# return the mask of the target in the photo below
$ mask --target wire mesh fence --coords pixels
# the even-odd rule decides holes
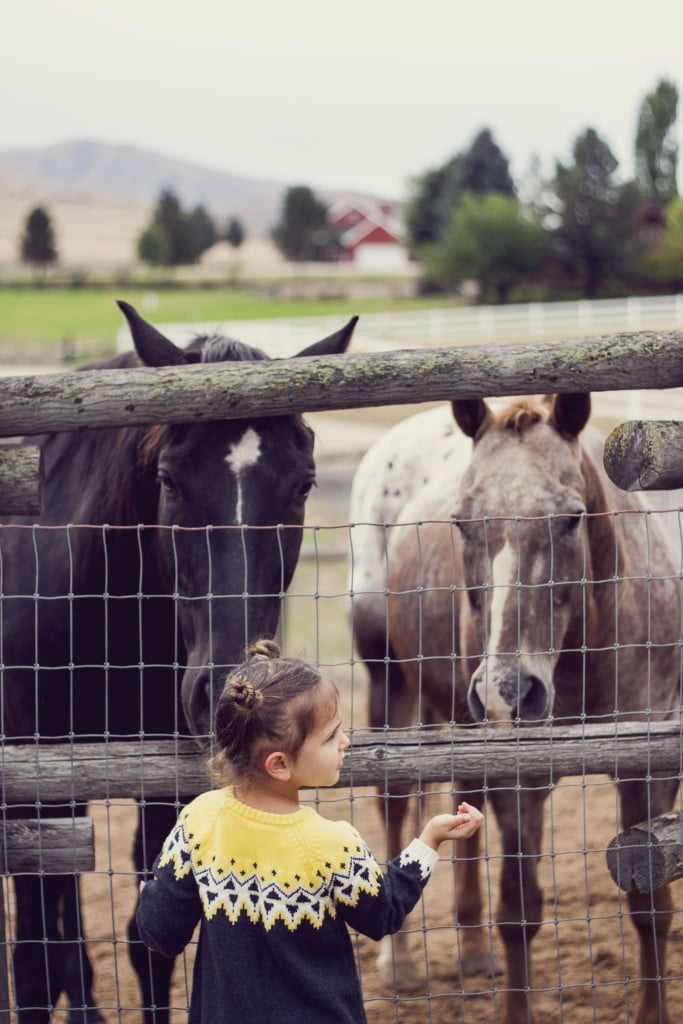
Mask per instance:
[[[407,807],[403,833],[406,843],[426,816],[452,807],[463,797],[481,805],[487,819],[478,851],[444,849],[434,877],[390,953],[388,972],[377,971],[378,945],[363,937],[353,938],[370,1024],[462,1021],[471,1024],[506,1020],[510,983],[500,925],[510,928],[510,898],[500,905],[501,876],[512,879],[528,917],[522,932],[526,980],[519,993],[524,1008],[518,1020],[589,1022],[635,1021],[643,976],[650,978],[649,1000],[658,1000],[666,990],[672,1007],[683,998],[683,913],[678,882],[672,886],[673,906],[665,912],[650,895],[640,924],[652,936],[667,914],[671,924],[668,960],[643,965],[626,895],[611,879],[604,854],[623,822],[616,789],[603,766],[597,774],[591,764],[564,777],[554,761],[553,734],[570,721],[586,721],[593,679],[585,632],[564,641],[577,657],[577,681],[586,708],[582,719],[556,696],[555,709],[538,721],[548,734],[547,749],[533,773],[519,767],[503,779],[488,766],[484,747],[480,779],[459,777],[457,755],[440,782],[425,770],[428,742],[439,731],[478,732],[482,725],[464,725],[457,702],[445,727],[435,716],[428,694],[430,654],[422,650],[403,661],[418,667],[415,709],[407,727],[419,743],[405,763],[414,786],[397,786],[380,760],[375,784],[355,784],[352,770],[334,790],[307,791],[303,798],[327,816],[353,821],[380,860],[387,860],[387,831],[397,806]],[[68,750],[62,797],[14,802],[9,767],[3,774],[4,814],[70,817],[85,810],[87,766],[79,738],[112,745],[104,783],[92,783],[87,808],[94,821],[96,868],[81,875],[78,903],[83,917],[75,948],[87,951],[94,970],[93,1004],[106,1022],[141,1020],[141,996],[131,963],[128,927],[140,877],[132,857],[138,813],[149,816],[160,802],[172,818],[187,800],[187,761],[167,758],[168,798],[138,780],[126,797],[116,728],[79,737],[77,709],[70,707],[65,728],[43,718],[45,731],[19,737],[38,751],[46,740]],[[73,553],[73,528],[54,528],[48,544],[32,544],[32,586],[13,598],[2,575],[3,616],[13,599],[32,607],[31,659],[13,664],[11,644],[3,649],[3,686],[19,671],[27,702],[40,712],[39,672],[45,686],[60,678],[66,708],[92,686],[105,685],[116,703],[116,679],[131,672],[139,685],[133,717],[140,727],[125,734],[142,769],[146,742],[162,737],[182,746],[180,723],[166,732],[145,736],[146,686],[178,708],[183,666],[181,647],[176,661],[163,665],[144,663],[147,596],[142,585],[135,593],[55,591],[46,585],[50,553],[57,545]],[[339,685],[344,720],[353,740],[369,733],[370,680],[352,635],[353,606],[360,594],[353,558],[363,523],[307,528],[298,567],[284,603],[279,634],[286,652],[314,659]],[[681,728],[680,689],[664,708],[658,694],[659,654],[665,647],[680,665],[682,633],[678,606],[664,636],[661,628],[670,611],[657,604],[657,589],[663,585],[681,589],[681,565],[663,575],[646,543],[644,558],[619,566],[620,574],[601,582],[617,596],[611,610],[610,669],[600,681],[608,693],[602,718],[611,725],[621,708],[620,691],[638,685],[628,718],[654,727],[667,715]],[[490,559],[476,591],[493,606],[502,595],[510,599],[519,630],[506,653],[518,662],[524,655],[543,663],[558,636],[556,589],[562,584],[579,593],[582,615],[589,615],[587,563],[580,577],[562,580],[557,569],[562,539],[549,519],[544,534],[555,553],[552,576],[534,577],[530,561],[520,558],[506,580],[500,580]],[[52,888],[48,872],[38,872],[35,889],[43,931],[37,938],[47,972],[60,971],[59,950],[66,951],[69,923],[50,924],[53,902],[66,899]],[[82,956],[70,964],[69,999],[56,984],[40,1007],[56,1020],[74,1020],[71,1010],[83,1005],[88,969]],[[97,621],[107,638],[107,665],[79,663],[82,608],[94,601],[110,610]],[[647,780],[636,819],[649,817],[653,781],[668,780],[676,789],[682,766],[654,769],[646,754],[639,773],[615,756],[614,772],[625,785],[637,777]],[[186,1019],[196,945],[192,943],[175,965],[170,999],[172,1024]],[[123,621],[135,635],[140,658],[118,661],[113,606],[127,601],[135,612]],[[15,953],[29,942],[18,921],[9,873],[5,868],[6,950]],[[388,617],[391,600],[408,599],[390,588],[391,526],[377,523],[383,537],[385,580],[373,594]],[[473,921],[459,882],[473,857],[481,883],[482,919]],[[43,631],[58,622],[67,623],[63,661],[42,664]],[[646,627],[643,645],[631,629],[621,597],[628,579],[640,584],[638,615]],[[540,593],[547,617],[533,646],[525,617]],[[431,595],[418,576],[410,595],[425,631]],[[620,674],[636,644],[644,649],[642,676],[636,681]],[[504,846],[496,819],[508,812],[517,823],[517,846]],[[437,654],[453,667],[461,661],[457,629],[450,624],[451,645]],[[640,528],[647,540],[655,517],[677,522],[677,513],[638,513]],[[13,728],[6,698],[2,755],[9,765]],[[449,601],[471,603],[473,588],[447,583]],[[140,581],[144,580],[144,530],[134,531]],[[424,557],[429,524],[408,524]],[[537,867],[541,899],[530,889],[529,860]],[[391,716],[373,725],[375,737],[390,734]],[[172,611],[185,597],[181,583],[168,599]],[[539,828],[539,849],[527,847],[524,837]],[[521,516],[514,525],[521,545],[528,524]],[[220,593],[194,595],[192,600],[220,601]],[[97,529],[105,551],[112,528]],[[390,711],[394,694],[388,688],[380,702]],[[525,804],[530,797],[539,822],[528,817]],[[495,653],[490,632],[482,658]],[[212,553],[211,534],[205,532],[203,550]],[[10,1007],[14,1009],[14,978],[10,971]],[[583,515],[580,529],[590,531],[591,517]],[[450,535],[455,528],[450,519],[440,525]],[[158,851],[144,850],[148,864]],[[32,775],[30,756],[23,774]]]

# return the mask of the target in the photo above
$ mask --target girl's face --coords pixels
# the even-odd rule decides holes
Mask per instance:
[[[342,723],[337,696],[328,693],[322,696],[316,726],[304,742],[292,767],[292,778],[298,788],[309,788],[333,786],[338,780],[344,757],[344,751],[350,746],[350,741],[342,729]]]

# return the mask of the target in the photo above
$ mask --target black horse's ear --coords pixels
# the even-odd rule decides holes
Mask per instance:
[[[117,304],[125,316],[128,323],[137,353],[145,365],[152,367],[183,365],[188,362],[185,352],[177,346],[141,317],[131,305],[121,300],[117,300]]]
[[[483,426],[491,416],[490,410],[486,402],[482,399],[459,399],[451,403],[455,420],[462,431],[468,436],[474,439],[478,436]]]
[[[358,316],[353,316],[345,326],[338,331],[304,349],[297,354],[297,357],[338,354],[345,352],[350,342],[354,329],[359,318]]]
[[[569,438],[576,437],[584,428],[590,416],[591,410],[591,398],[590,393],[566,393],[555,395],[552,407],[551,420],[560,434]]]

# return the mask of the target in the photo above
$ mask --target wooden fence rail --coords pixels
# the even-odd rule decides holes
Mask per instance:
[[[614,774],[619,779],[642,777],[644,771],[679,775],[683,769],[683,722],[535,726],[507,729],[478,727],[458,729],[438,727],[419,730],[355,730],[338,785],[367,787],[385,784],[480,780],[484,764],[486,780],[528,778],[553,780],[566,775]],[[175,797],[181,802],[210,787],[203,756],[194,740],[182,737],[168,740],[149,739],[91,743],[6,745],[2,752],[1,775],[4,802],[14,805],[121,798],[152,799]]]
[[[73,430],[92,427],[237,418],[342,409],[531,393],[673,388],[683,385],[683,331],[628,333],[510,345],[502,344],[252,362],[204,364],[176,367],[97,370],[0,379],[0,436],[35,435],[51,430]]]

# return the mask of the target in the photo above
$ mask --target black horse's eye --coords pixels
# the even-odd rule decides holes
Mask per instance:
[[[178,489],[172,477],[166,472],[158,468],[156,477],[156,481],[159,486],[168,492],[173,493]]]
[[[316,486],[316,478],[312,476],[301,481],[296,491],[295,498],[303,502],[308,498],[313,487]]]

